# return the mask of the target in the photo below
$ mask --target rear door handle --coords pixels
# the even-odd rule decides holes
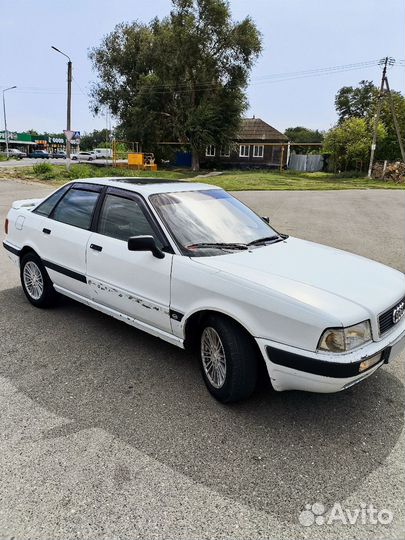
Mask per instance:
[[[47,228],[43,228],[43,233],[48,234],[48,235],[51,234],[51,230]]]
[[[103,248],[101,248],[103,247],[98,245],[92,244],[90,244],[90,248],[96,251],[101,252]]]

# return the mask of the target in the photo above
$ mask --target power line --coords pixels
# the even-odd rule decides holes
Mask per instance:
[[[316,76],[332,74],[373,67],[378,66],[378,60],[370,60],[361,62],[342,65],[338,65],[291,72],[284,72],[261,76],[251,80],[249,85],[252,86],[277,82],[281,82],[303,78],[310,78]],[[20,87],[20,93],[26,93],[39,94],[43,93],[50,94],[64,94],[64,89],[59,88],[26,86],[28,87]],[[160,89],[164,90],[169,89],[181,90],[181,88],[188,88],[189,83],[168,83],[164,84],[153,85],[151,88],[155,90]],[[217,83],[208,82],[206,83],[198,83],[195,86],[196,89],[202,89],[215,87]],[[82,95],[88,97],[76,79],[72,78]],[[405,60],[399,60],[398,62],[405,62]]]
[[[360,62],[326,67],[322,67],[298,71],[278,73],[260,76],[249,81],[248,85],[253,86],[298,80],[342,73],[375,67],[379,64],[379,60],[371,60]],[[190,93],[189,83],[168,83],[164,84],[151,85],[151,89],[154,94],[166,94],[169,92],[173,92],[177,94],[186,94]],[[41,95],[64,95],[66,90],[59,88],[26,86],[28,87],[19,87],[16,93],[22,94]],[[193,88],[202,91],[218,86],[218,82],[207,82],[205,83],[197,83]],[[89,97],[75,78],[72,78],[79,91],[87,99]],[[401,67],[405,65],[405,60],[401,59],[396,61],[395,65],[391,65],[391,67]],[[222,84],[226,85],[224,80]],[[75,93],[76,96],[80,94]]]

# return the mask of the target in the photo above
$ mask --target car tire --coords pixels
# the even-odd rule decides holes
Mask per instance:
[[[48,308],[55,304],[57,298],[57,294],[46,270],[39,256],[35,252],[30,252],[23,256],[20,262],[20,275],[22,287],[27,298],[35,307],[42,308]]]
[[[225,317],[217,315],[212,315],[205,319],[202,325],[200,335],[200,366],[205,383],[210,393],[219,401],[223,403],[229,403],[238,401],[248,398],[255,389],[257,379],[258,365],[257,351],[251,336],[236,323]]]

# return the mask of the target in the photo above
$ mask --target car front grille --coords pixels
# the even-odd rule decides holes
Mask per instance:
[[[394,320],[394,312],[400,305],[405,303],[405,297],[398,302],[380,315],[379,318],[379,328],[380,336],[386,332],[393,327],[397,323]]]

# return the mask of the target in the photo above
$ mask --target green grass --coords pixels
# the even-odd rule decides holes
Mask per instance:
[[[65,166],[58,166],[45,163],[40,163],[36,165],[27,167],[3,168],[0,169],[0,176],[5,179],[16,179],[45,182],[54,185],[60,185],[72,180],[83,178],[110,177],[133,177],[135,176],[164,178],[170,180],[182,179],[189,178],[195,174],[188,171],[159,171],[155,172],[147,171],[141,171],[109,167],[101,167],[84,164],[77,164],[71,165],[69,172]]]
[[[223,173],[221,176],[204,179],[204,182],[218,185],[229,191],[258,190],[335,190],[358,189],[405,189],[405,183],[399,184],[379,180],[369,179],[365,177],[341,177],[328,173],[301,173],[290,171],[279,172],[277,171],[253,171],[249,172],[241,171],[232,171]]]
[[[405,184],[369,179],[359,176],[348,177],[344,174],[340,176],[329,173],[301,173],[290,171],[281,172],[264,170],[252,171],[227,171],[220,175],[198,179],[192,178],[198,174],[187,170],[160,170],[156,172],[131,170],[108,167],[97,167],[85,164],[74,164],[68,172],[64,166],[50,165],[46,167],[39,167],[1,168],[0,173],[1,178],[11,178],[44,182],[54,185],[59,185],[75,179],[81,178],[110,176],[114,177],[135,176],[164,178],[168,180],[182,180],[199,181],[222,187],[230,191],[257,190],[335,190],[358,189],[405,189]],[[205,170],[199,173],[204,174]]]
[[[33,171],[36,176],[42,176],[52,172],[52,165],[48,163],[44,162],[41,162],[34,165],[33,166]]]

